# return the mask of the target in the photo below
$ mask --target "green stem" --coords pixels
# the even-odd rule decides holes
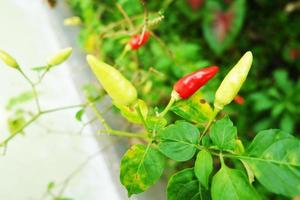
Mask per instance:
[[[221,166],[224,166],[225,164],[223,156],[223,155],[220,151],[219,156],[221,162]]]
[[[108,124],[105,120],[104,117],[99,113],[101,112],[98,112],[96,105],[93,103],[91,103],[90,106],[98,119],[100,121],[107,131],[111,130],[110,126]]]
[[[39,113],[41,109],[39,101],[37,92],[36,87],[36,86],[31,80],[24,72],[22,69],[19,69],[19,70],[21,74],[30,85],[32,89],[36,105],[36,106]]]
[[[170,109],[176,101],[178,98],[178,94],[177,94],[174,92],[172,92],[170,100],[168,104],[165,108],[159,115],[159,117],[161,117],[165,116],[165,115]]]
[[[121,131],[110,129],[108,130],[99,130],[99,133],[107,133],[118,136],[127,137],[140,138],[144,138],[144,139],[148,138],[148,134],[146,133],[133,133],[129,132]]]
[[[206,126],[204,130],[200,136],[200,142],[201,140],[206,133],[210,127],[212,123],[216,117],[217,115],[220,111],[220,110],[215,108],[213,113]]]
[[[55,108],[41,111],[40,113],[44,114],[46,113],[50,113],[54,112],[59,111],[70,109],[77,108],[83,108],[87,106],[86,104],[77,104],[79,105],[74,105],[62,107]]]
[[[143,124],[147,131],[148,130],[149,132],[149,129],[145,120],[141,111],[140,105],[138,104],[137,108],[137,112],[139,116],[142,121]]]
[[[120,54],[116,60],[116,64],[119,64],[121,61],[125,56],[130,49],[130,46],[128,45],[126,45],[123,50],[121,54]]]

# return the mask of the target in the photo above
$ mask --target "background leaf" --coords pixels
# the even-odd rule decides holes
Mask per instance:
[[[200,184],[200,183],[195,176],[193,168],[188,168],[174,174],[170,179],[168,183],[167,190],[167,199],[170,200],[206,200],[210,199],[210,196],[208,192]]]
[[[162,154],[158,151],[150,147],[139,144],[133,146],[126,152],[121,161],[120,172],[120,177],[121,183],[126,187],[129,196],[140,193],[146,190],[155,183],[161,176],[163,172],[165,164],[165,160]]]
[[[11,98],[8,102],[5,109],[10,110],[15,107],[23,103],[24,103],[28,102],[34,99],[34,95],[32,91],[27,91],[22,93],[17,96]]]
[[[224,117],[224,118],[214,123],[212,126],[209,134],[211,139],[216,146],[222,150],[233,150],[235,149],[237,133],[237,128],[233,126],[233,124],[229,117]]]
[[[245,0],[236,0],[231,2],[229,7],[225,10],[223,7],[222,1],[216,0],[211,0],[206,2],[205,13],[202,26],[205,38],[211,48],[216,54],[220,54],[231,45],[241,28],[244,20],[246,6],[245,4]]]
[[[210,153],[204,149],[197,154],[197,158],[196,158],[194,170],[195,170],[195,174],[198,179],[203,186],[207,189],[208,189],[209,183],[209,179],[211,172],[212,174],[213,166],[213,161],[212,157]]]
[[[223,165],[219,171],[217,172],[213,178],[211,191],[212,197],[213,200],[256,200],[261,199],[258,195],[255,190],[250,184],[247,179],[247,178],[242,171],[235,169],[228,168],[227,166]]]
[[[158,134],[158,138],[160,139],[159,148],[160,151],[168,157],[174,160],[179,161],[185,161],[191,159],[195,153],[197,149],[197,145],[199,140],[199,132],[197,128],[193,125],[187,122],[183,121],[178,121],[174,124],[170,125],[165,128],[160,130]]]

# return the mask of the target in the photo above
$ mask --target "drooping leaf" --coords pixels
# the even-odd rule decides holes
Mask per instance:
[[[207,101],[204,98],[201,92],[196,93],[186,100],[182,100],[175,103],[175,104],[171,109],[174,113],[183,118],[191,122],[203,124],[208,122],[211,117],[213,113],[213,111],[211,107]]]
[[[10,110],[18,105],[20,105],[20,104],[28,102],[34,99],[34,95],[32,91],[27,91],[29,92],[24,92],[16,96],[11,98],[8,102],[5,109]]]
[[[212,182],[211,191],[211,195],[213,200],[257,200],[261,199],[255,190],[250,184],[245,175],[242,171],[235,169],[228,168],[227,166],[223,165],[219,171],[217,172],[213,178]]]
[[[174,174],[169,180],[167,188],[167,199],[170,200],[207,200],[211,199],[210,196],[209,192],[203,187],[202,187],[200,183],[197,179],[194,173],[194,169],[192,168],[188,168]]]
[[[197,149],[197,145],[199,140],[199,132],[197,128],[193,125],[187,122],[183,121],[178,121],[174,124],[170,125],[165,128],[160,130],[158,133],[158,137],[160,140],[159,145],[159,149],[163,154],[172,159],[178,161],[185,161],[191,159],[194,155]]]
[[[231,45],[238,34],[242,26],[244,20],[246,4],[245,6],[245,0],[236,0],[232,2],[227,10],[223,10],[221,1],[215,0],[211,0],[206,2],[205,13],[202,26],[205,38],[212,50],[217,54],[221,54],[225,50]]]
[[[126,152],[121,161],[120,172],[120,178],[121,182],[126,188],[128,192],[128,196],[131,196],[133,194],[137,194],[145,191],[151,186],[156,183],[161,176],[163,172],[165,164],[165,159],[162,154],[158,151],[149,146],[148,147],[138,144],[133,146]]]
[[[213,142],[219,149],[224,150],[233,150],[235,149],[237,133],[237,129],[233,124],[229,117],[224,117],[224,118],[214,123],[211,128],[210,133],[210,137]]]
[[[248,155],[242,156],[241,159],[249,165],[255,176],[262,185],[272,192],[277,194],[281,194],[287,196],[292,197],[300,195],[300,141],[295,138],[291,135],[282,131],[275,129],[271,129],[269,130],[261,131],[255,138],[249,147],[247,151]]]
[[[209,185],[209,178],[211,173],[213,169],[213,161],[212,157],[210,153],[204,149],[197,154],[197,158],[196,158],[194,170],[195,170],[195,174],[201,184],[207,189],[208,189]]]

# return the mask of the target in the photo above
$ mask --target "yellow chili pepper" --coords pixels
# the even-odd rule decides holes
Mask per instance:
[[[217,90],[215,96],[214,106],[216,110],[222,110],[224,106],[230,103],[238,93],[240,89],[247,77],[249,71],[251,67],[253,58],[252,53],[248,50],[242,57],[226,76]]]
[[[72,48],[71,47],[63,49],[58,52],[52,57],[50,58],[48,62],[48,66],[50,66],[50,67],[58,65],[62,63],[68,59],[72,52]]]
[[[87,56],[87,61],[89,64],[92,70],[103,87],[113,100],[115,104],[128,106],[129,105],[134,104],[137,99],[137,92],[135,88],[130,81],[127,80],[118,70],[111,66],[99,60],[94,56],[90,55]]]
[[[1,60],[7,65],[13,68],[18,69],[19,69],[19,65],[13,57],[11,56],[6,52],[0,49],[0,60]]]

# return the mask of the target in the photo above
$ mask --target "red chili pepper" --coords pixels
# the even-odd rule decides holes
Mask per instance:
[[[139,34],[134,36],[130,39],[129,44],[132,50],[136,50],[138,49],[146,43],[150,37],[150,32],[146,31],[145,30],[144,34]]]
[[[245,100],[242,96],[238,95],[234,98],[234,101],[238,104],[243,105],[245,101]]]
[[[192,95],[200,88],[204,85],[218,72],[219,68],[216,66],[209,66],[211,67],[204,68],[192,73],[185,76],[176,82],[173,88],[173,90],[177,92],[180,98],[184,99],[188,98]]]
[[[201,7],[204,2],[204,0],[187,0],[187,1],[193,10],[196,10]]]

